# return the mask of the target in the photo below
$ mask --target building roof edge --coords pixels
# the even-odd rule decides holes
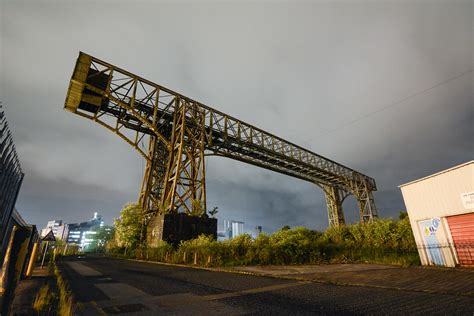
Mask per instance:
[[[418,179],[408,182],[404,184],[399,185],[398,187],[401,188],[418,182],[423,181],[430,178],[435,177],[444,173],[446,173],[466,166],[472,164],[474,164],[474,160],[471,160],[466,162],[449,168],[435,173]]]

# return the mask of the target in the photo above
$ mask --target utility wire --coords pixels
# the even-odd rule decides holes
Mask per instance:
[[[372,112],[367,113],[357,118],[347,122],[338,127],[334,129],[328,130],[316,136],[317,137],[324,136],[345,128],[367,118],[374,115],[384,111],[388,109],[401,104],[408,100],[423,94],[432,90],[464,76],[468,74],[473,72],[473,68],[469,70],[464,72],[456,76],[450,78],[444,81],[438,83],[430,87],[417,92],[399,100],[376,110]]]

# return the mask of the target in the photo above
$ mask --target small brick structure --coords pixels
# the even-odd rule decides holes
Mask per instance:
[[[183,240],[188,240],[196,238],[201,234],[212,235],[216,240],[217,236],[217,219],[206,215],[200,216],[193,216],[183,213],[171,213],[167,214],[158,214],[152,219],[150,221],[147,228],[147,244],[152,247],[157,245],[157,244],[161,239],[175,246],[179,244]]]

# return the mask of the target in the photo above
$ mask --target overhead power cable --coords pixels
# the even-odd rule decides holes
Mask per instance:
[[[324,136],[340,130],[345,128],[367,118],[377,114],[384,111],[388,109],[399,105],[413,98],[428,92],[434,89],[465,76],[466,75],[472,73],[473,69],[464,72],[460,74],[438,83],[430,87],[417,92],[410,95],[399,100],[389,104],[376,110],[365,114],[359,117],[345,123],[334,129],[328,130],[316,136],[319,137]]]

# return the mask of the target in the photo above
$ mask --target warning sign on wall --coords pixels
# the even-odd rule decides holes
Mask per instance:
[[[463,203],[465,209],[474,209],[474,191],[472,192],[470,192],[461,194],[461,199]]]

